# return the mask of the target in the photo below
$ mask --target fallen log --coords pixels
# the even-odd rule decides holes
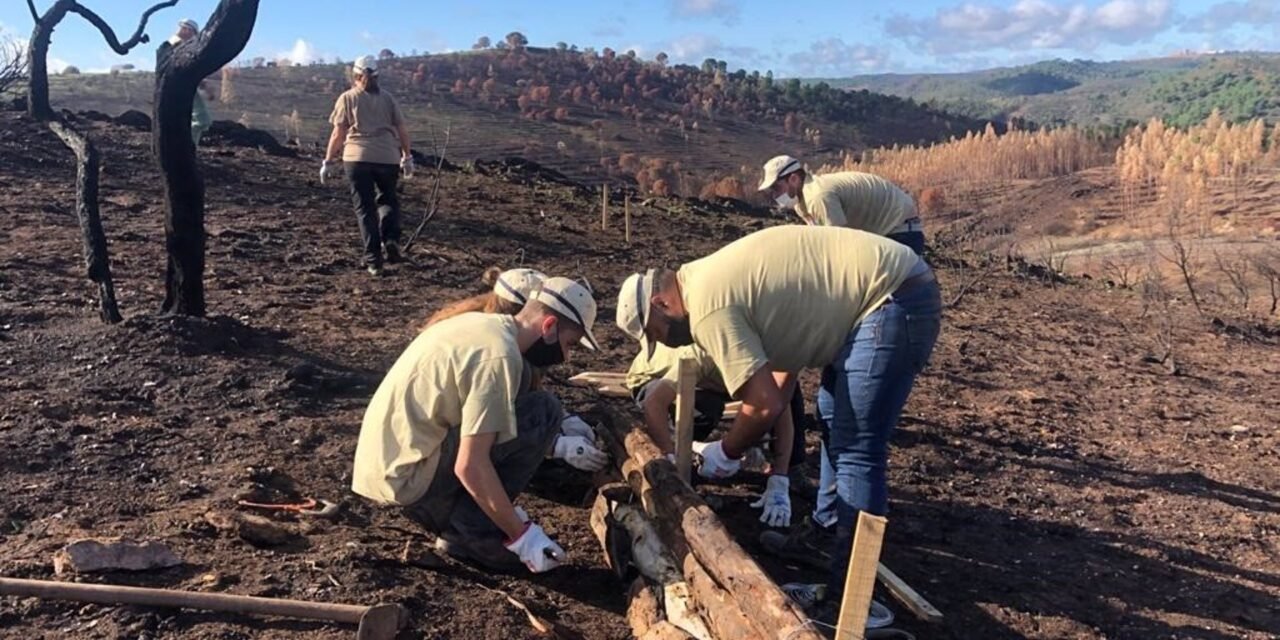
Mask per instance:
[[[600,412],[605,418],[601,435],[621,468],[623,476],[640,498],[645,511],[655,522],[663,542],[681,565],[692,586],[700,566],[714,585],[725,591],[753,630],[745,637],[819,640],[822,636],[811,628],[805,615],[779,588],[755,561],[734,541],[715,514],[691,488],[677,477],[676,470],[641,428],[631,428],[631,422],[607,406],[600,406]],[[704,608],[710,603],[696,590],[694,596]],[[715,631],[719,637],[744,637],[724,635],[718,627]],[[696,560],[696,565],[689,562],[689,556]]]
[[[662,621],[662,617],[656,597],[645,581],[644,577],[637,577],[630,587],[628,598],[627,619],[635,638],[641,638],[652,628]]]

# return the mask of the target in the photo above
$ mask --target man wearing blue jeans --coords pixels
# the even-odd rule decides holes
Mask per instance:
[[[655,340],[674,347],[695,343],[709,354],[724,377],[726,389],[744,403],[726,437],[703,449],[699,475],[722,478],[737,472],[744,449],[772,429],[779,445],[789,444],[791,434],[786,401],[800,369],[823,368],[825,377],[818,410],[829,426],[828,455],[835,471],[837,531],[833,555],[831,591],[842,589],[857,511],[884,514],[887,509],[886,467],[888,440],[916,377],[926,363],[939,332],[941,305],[937,282],[927,264],[907,246],[870,233],[844,228],[784,226],[753,233],[702,259],[682,266],[678,272],[655,270],[629,277],[618,302],[618,326],[643,343]],[[789,523],[790,509],[785,463],[780,470],[776,462],[761,504],[766,521]]]

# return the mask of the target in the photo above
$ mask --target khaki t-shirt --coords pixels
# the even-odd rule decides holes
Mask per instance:
[[[646,359],[643,347],[633,361],[625,379],[625,386],[633,392],[655,379],[662,378],[678,383],[677,374],[677,363],[682,358],[693,358],[697,363],[697,384],[699,388],[715,390],[725,392],[724,382],[714,362],[704,350],[695,345],[672,348],[659,343],[655,345],[652,358]]]
[[[401,157],[401,146],[397,128],[405,121],[396,101],[384,90],[372,94],[355,87],[339,95],[330,118],[330,124],[348,126],[349,130],[343,153],[343,162],[364,162],[399,165]]]
[[[788,225],[755,232],[704,258],[681,266],[678,276],[695,343],[709,354],[724,378],[727,390],[734,396],[755,372],[768,363],[776,371],[796,372],[829,365],[855,325],[884,302],[922,260],[907,246],[867,232],[842,228]]]
[[[412,342],[387,373],[367,407],[356,448],[352,485],[353,491],[376,502],[409,505],[426,494],[440,461],[440,447],[450,429],[461,429],[460,437],[496,432],[498,444],[516,438],[517,423],[514,408],[524,364],[516,339],[518,328],[511,316],[474,312],[460,315],[429,327]]]
[[[905,221],[918,216],[916,206],[911,196],[893,183],[879,176],[860,172],[841,172],[807,177],[802,190],[804,199],[796,205],[796,211],[805,222],[812,225],[844,227],[861,230],[883,236],[887,235]]]

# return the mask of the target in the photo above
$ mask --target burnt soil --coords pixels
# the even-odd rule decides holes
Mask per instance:
[[[569,566],[543,576],[492,576],[453,562],[432,569],[400,562],[405,543],[422,549],[430,539],[394,510],[375,508],[348,491],[353,450],[365,402],[424,317],[445,302],[483,290],[479,275],[489,266],[530,265],[551,273],[586,276],[599,293],[601,353],[576,355],[549,382],[571,410],[588,411],[599,399],[562,381],[577,370],[622,370],[635,348],[612,324],[615,288],[630,270],[699,257],[771,220],[666,201],[633,207],[632,243],[625,244],[620,214],[601,232],[597,196],[522,169],[489,176],[466,165],[444,175],[442,209],[410,252],[412,260],[373,280],[360,268],[357,231],[344,186],[316,184],[317,157],[273,157],[252,146],[201,147],[208,192],[208,319],[158,318],[164,271],[162,199],[146,133],[108,123],[84,123],[104,153],[102,206],[125,323],[109,327],[97,321],[93,287],[84,279],[73,200],[72,157],[51,133],[15,113],[0,117],[0,465],[0,575],[53,579],[52,554],[71,539],[95,535],[158,539],[187,562],[171,570],[86,576],[77,580],[350,603],[400,602],[413,612],[408,637],[479,639],[539,637],[505,593],[581,638],[627,638],[622,587],[604,566],[583,507],[591,479],[555,463],[545,465],[520,503],[570,552]],[[942,626],[924,627],[888,599],[906,628],[928,638],[1268,638],[1280,633],[1280,349],[1272,332],[1213,323],[1180,305],[1174,308],[1179,376],[1151,360],[1158,312],[1143,314],[1138,294],[1078,282],[1057,286],[1003,269],[985,276],[950,310],[933,363],[918,384],[895,436],[891,459],[892,510],[883,560],[947,615]],[[8,597],[0,599],[0,635],[25,638],[347,638],[352,628],[324,623],[136,607],[111,607]],[[235,511],[241,495],[277,500],[314,496],[343,502],[336,521],[274,517],[300,535],[286,545],[262,549],[210,526],[205,513]],[[721,498],[723,519],[752,553],[761,527],[747,505],[761,476],[746,474],[739,483],[702,489]],[[404,188],[405,225],[412,230],[424,211],[430,180],[422,169]],[[948,300],[981,271],[950,261],[939,270]],[[823,576],[765,557],[761,562],[782,581]],[[795,501],[797,520],[810,503]]]

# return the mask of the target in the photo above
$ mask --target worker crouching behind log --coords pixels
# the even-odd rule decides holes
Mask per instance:
[[[564,551],[514,503],[554,443],[564,415],[558,400],[547,391],[521,393],[521,372],[525,361],[543,368],[564,362],[571,344],[580,343],[593,350],[598,347],[592,333],[597,307],[587,287],[565,278],[549,278],[516,315],[466,313],[435,324],[419,335],[396,361],[376,391],[366,411],[356,450],[352,489],[379,504],[403,506],[405,514],[439,536],[437,546],[446,553],[497,570],[510,570],[523,565],[533,572],[548,571],[563,562]]]
[[[737,472],[743,452],[772,428],[781,445],[790,441],[791,433],[786,406],[799,370],[822,367],[824,373],[817,407],[829,427],[827,450],[836,473],[838,523],[834,546],[831,591],[842,588],[857,511],[881,515],[887,511],[886,467],[888,440],[916,378],[930,356],[939,331],[941,308],[938,286],[928,265],[907,246],[870,233],[842,228],[786,226],[755,232],[702,259],[683,265],[678,271],[656,270],[630,276],[618,302],[620,328],[646,345],[656,341],[676,348],[694,343],[707,352],[723,376],[726,388],[744,404],[725,438],[702,449],[699,475],[724,478]],[[766,512],[791,514],[787,480],[777,458],[762,504]],[[638,307],[639,313],[623,314],[626,307]]]
[[[627,373],[624,383],[644,415],[646,431],[659,449],[674,461],[675,444],[672,435],[675,402],[677,394],[677,364],[684,357],[697,363],[696,390],[693,412],[693,438],[698,441],[706,441],[723,418],[725,407],[730,398],[721,375],[707,352],[696,345],[672,348],[659,343],[654,345],[650,356],[648,348],[642,348],[633,361]],[[789,406],[794,434],[790,460],[793,469],[804,461],[804,429],[800,426],[804,421],[804,406],[803,397],[797,385]],[[639,278],[627,281],[626,286],[638,286]],[[639,310],[633,305],[624,312],[633,315]],[[632,293],[621,297],[634,301]]]

